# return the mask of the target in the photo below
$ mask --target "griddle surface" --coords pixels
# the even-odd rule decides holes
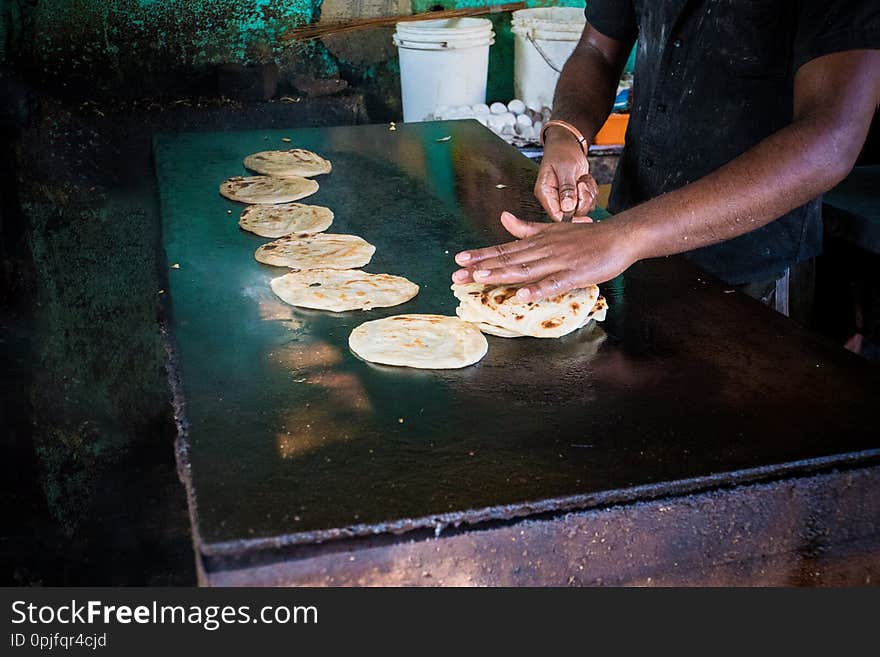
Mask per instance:
[[[374,366],[356,359],[347,348],[348,334],[360,322],[400,313],[455,313],[449,280],[456,251],[505,239],[497,217],[507,208],[530,220],[543,216],[531,192],[537,167],[473,121],[384,126],[157,136],[156,157],[168,267],[168,314],[187,427],[182,443],[199,547],[208,554],[242,542],[277,537],[292,543],[426,525],[432,517],[463,520],[549,510],[558,498],[589,500],[613,491],[648,497],[670,482],[708,478],[720,485],[738,481],[736,473],[749,469],[780,473],[845,454],[874,458],[879,444],[872,412],[880,400],[878,371],[747,298],[727,291],[678,257],[645,262],[601,288],[611,307],[598,333],[583,331],[559,340],[489,338],[489,353],[478,365],[455,371],[422,371]],[[294,146],[313,149],[333,161],[333,173],[319,178],[320,192],[303,201],[330,206],[337,215],[330,232],[358,234],[378,247],[368,271],[404,275],[422,286],[417,298],[396,308],[338,314],[294,310],[274,298],[268,281],[285,271],[256,263],[252,252],[266,240],[237,229],[241,206],[218,196],[217,186],[228,176],[247,175],[240,160],[254,151]]]

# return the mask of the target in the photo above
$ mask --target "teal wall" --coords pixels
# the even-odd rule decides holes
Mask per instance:
[[[152,84],[183,70],[206,70],[215,63],[276,61],[284,71],[298,71],[319,77],[337,75],[341,70],[350,81],[369,83],[379,77],[387,86],[397,75],[396,57],[383,64],[365,67],[338,60],[318,41],[303,43],[282,43],[278,37],[290,28],[319,19],[321,0],[35,0],[25,17],[8,10],[1,19],[13,37],[2,42],[15,44],[29,61],[37,61],[45,73],[63,78],[80,77],[112,87],[116,82],[143,83],[145,95]],[[513,43],[509,13],[491,16],[497,39],[490,53],[488,100],[507,100],[513,95]],[[412,0],[413,12],[422,12],[434,7],[455,8],[486,5],[487,0]],[[583,6],[583,0],[528,0],[528,6]],[[503,4],[504,0],[488,0],[489,4]],[[30,35],[15,34],[27,30]]]

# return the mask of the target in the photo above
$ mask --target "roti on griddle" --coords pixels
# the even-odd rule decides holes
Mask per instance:
[[[353,353],[363,359],[374,363],[423,369],[451,369],[464,367],[477,362],[486,354],[488,347],[486,339],[476,326],[463,321],[456,317],[426,314],[410,314],[393,316],[364,323],[354,329],[349,338],[349,345]]]
[[[312,269],[298,272],[292,272],[271,280],[271,287],[274,293],[288,304],[295,306],[337,312],[395,306],[404,303],[417,295],[419,290],[418,286],[405,278],[386,274],[371,274],[360,270]]]
[[[221,195],[232,200],[250,204],[275,204],[292,202],[318,192],[319,184],[313,180],[302,177],[287,177],[283,178],[266,176],[257,176],[245,177],[237,176],[228,179],[221,184],[219,190]]]
[[[314,235],[293,235],[284,237],[259,247],[255,253],[256,260],[265,264],[301,270],[314,269],[351,269],[361,267],[368,264],[376,248],[358,236],[350,235],[319,233]]]
[[[498,337],[507,338],[530,337],[525,334],[491,324],[480,322],[474,322],[477,327],[484,333]],[[578,330],[587,326],[593,320],[602,321],[606,318],[607,303],[603,296],[600,295],[590,314],[586,315],[583,320],[582,324],[574,330]],[[461,318],[461,305],[456,310],[457,315]]]
[[[276,238],[294,234],[312,234],[324,231],[332,224],[334,215],[330,209],[322,206],[308,205],[295,202],[275,205],[250,205],[242,213],[239,220],[239,226],[244,230],[254,233],[263,237]]]
[[[463,285],[457,284],[452,286],[453,293],[460,302],[456,312],[461,319],[477,324],[485,332],[502,337],[518,337],[523,336],[549,338],[561,337],[584,326],[592,319],[603,320],[607,304],[602,299],[601,310],[597,307],[599,291],[597,286],[577,289],[537,302],[525,302],[515,295],[519,288],[512,286],[497,286],[472,283]]]
[[[332,168],[331,162],[313,152],[303,149],[293,148],[295,149],[263,151],[247,156],[243,162],[245,167],[260,174],[279,177],[297,176],[308,177],[329,173]]]

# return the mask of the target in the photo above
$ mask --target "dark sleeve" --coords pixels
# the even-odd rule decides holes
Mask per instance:
[[[634,8],[631,0],[587,0],[585,12],[587,21],[598,31],[608,37],[626,43],[635,40],[638,34],[638,27]]]
[[[880,3],[876,0],[801,0],[797,18],[798,22],[794,42],[794,71],[812,59],[836,52],[858,49],[880,49]]]

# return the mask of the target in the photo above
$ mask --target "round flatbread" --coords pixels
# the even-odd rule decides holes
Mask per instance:
[[[255,253],[256,260],[265,264],[288,267],[299,270],[316,269],[351,269],[361,267],[368,264],[376,248],[358,236],[320,233],[315,235],[294,235],[281,238],[259,247]]]
[[[232,200],[250,204],[269,204],[286,203],[298,200],[317,192],[319,187],[318,183],[311,179],[300,177],[290,177],[282,178],[266,176],[256,176],[246,177],[236,176],[228,179],[221,184],[219,190],[221,195]]]
[[[288,304],[295,306],[337,312],[395,306],[404,303],[417,295],[419,290],[418,286],[405,278],[386,274],[372,274],[358,270],[312,269],[298,272],[292,272],[272,280],[270,284],[274,293]]]
[[[254,233],[263,237],[276,238],[294,234],[312,234],[321,232],[329,228],[332,223],[334,215],[330,209],[325,207],[298,203],[288,203],[276,205],[250,205],[242,213],[239,220],[239,226],[244,230]]]
[[[599,315],[593,311],[599,297],[599,291],[597,286],[573,290],[539,302],[525,302],[516,296],[517,287],[484,285],[477,283],[452,286],[453,292],[460,302],[456,312],[461,319],[489,328],[486,332],[503,337],[524,336],[548,338],[561,337],[584,326],[593,318],[599,319]],[[600,319],[605,319],[603,311]]]
[[[526,335],[512,330],[481,322],[473,322],[484,334],[505,338],[531,337]],[[603,296],[600,295],[590,314],[585,316],[581,325],[574,330],[586,327],[593,320],[602,321],[606,318],[607,303]],[[462,317],[461,305],[456,310],[457,316]]]
[[[455,317],[425,314],[411,314],[394,316],[364,323],[354,329],[349,338],[349,345],[353,353],[367,361],[389,365],[426,369],[451,369],[465,367],[481,360],[488,350],[488,342],[478,328]]]
[[[287,150],[262,151],[248,156],[244,159],[244,166],[248,169],[266,175],[280,177],[296,176],[309,177],[330,172],[332,167],[330,162],[313,152],[307,150],[294,148]]]

